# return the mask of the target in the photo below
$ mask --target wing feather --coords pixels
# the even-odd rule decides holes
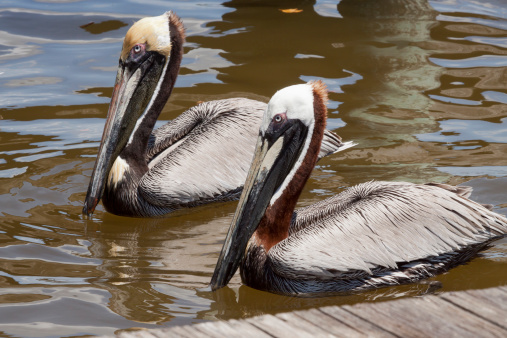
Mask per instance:
[[[190,109],[175,119],[175,123],[166,125],[154,133],[151,150],[152,159],[149,165],[150,169],[140,182],[139,189],[143,197],[151,203],[158,206],[189,205],[223,196],[242,187],[252,158],[259,128],[266,105],[262,102],[241,98],[205,102]]]
[[[340,278],[347,279],[370,275],[372,271],[385,268],[394,269],[403,263],[425,259],[460,250],[466,247],[507,233],[507,219],[464,197],[470,191],[461,189],[455,191],[440,185],[426,185],[401,182],[369,182],[354,187],[340,194],[305,208],[296,211],[288,238],[274,246],[268,253],[269,259],[276,273],[287,278]]]

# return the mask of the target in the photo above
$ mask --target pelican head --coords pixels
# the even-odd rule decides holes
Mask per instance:
[[[169,97],[178,73],[182,55],[182,45],[184,41],[184,28],[178,17],[173,12],[167,12],[160,16],[144,18],[135,23],[126,34],[120,56],[118,70],[104,130],[97,158],[89,186],[82,214],[91,215],[102,195],[108,175],[115,185],[121,178],[122,172],[111,175],[110,171],[115,161],[120,160],[121,165],[116,167],[128,168],[128,164],[118,156],[123,152],[132,157],[144,157],[149,136],[162,109]]]
[[[263,247],[266,252],[275,244],[288,236],[288,228],[296,202],[311,170],[300,170],[309,166],[313,168],[316,163],[325,127],[327,110],[325,105],[327,101],[327,92],[324,84],[319,81],[287,87],[277,92],[271,99],[266,110],[260,130],[254,158],[234,217],[216,266],[210,285],[213,290],[223,287],[230,281],[237,269],[251,239]],[[263,228],[264,223],[277,223],[276,228]],[[273,219],[277,222],[268,221]]]

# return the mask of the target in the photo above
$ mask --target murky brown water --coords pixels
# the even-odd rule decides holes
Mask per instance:
[[[137,219],[114,216],[99,208],[92,221],[81,218],[81,209],[105,119],[122,39],[132,21],[172,9],[182,17],[188,33],[184,62],[173,94],[160,119],[170,120],[200,100],[242,96],[266,101],[278,88],[312,79],[323,79],[330,89],[329,128],[360,144],[348,152],[321,160],[302,196],[300,206],[316,202],[349,186],[372,179],[383,180],[433,181],[473,185],[475,200],[496,205],[496,211],[507,215],[507,1],[496,0],[474,1],[456,0],[438,1],[386,0],[352,1],[260,1],[176,1],[138,0],[106,2],[98,0],[3,0],[0,5],[0,133],[0,336],[13,337],[71,336],[103,334],[134,327],[159,327],[285,311],[332,304],[347,304],[408,296],[424,292],[425,285],[390,288],[355,296],[306,299],[284,297],[260,292],[241,285],[237,276],[228,287],[215,294],[199,290],[207,285],[236,205],[235,201],[179,212],[166,219]],[[507,240],[502,240],[475,260],[435,279],[444,283],[439,292],[490,287],[507,283]],[[304,11],[286,15],[278,9],[297,8]]]

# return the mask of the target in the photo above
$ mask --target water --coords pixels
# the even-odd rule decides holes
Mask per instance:
[[[397,0],[292,2],[286,1],[152,1],[4,0],[0,5],[0,217],[0,336],[13,337],[73,336],[107,334],[136,327],[156,328],[219,319],[238,318],[325,305],[349,304],[411,296],[425,292],[426,285],[389,288],[353,296],[304,299],[273,295],[244,287],[236,276],[228,287],[213,294],[202,289],[208,284],[237,202],[224,203],[178,212],[166,219],[136,219],[113,216],[99,206],[92,220],[82,218],[81,209],[105,119],[123,36],[133,21],[172,9],[183,19],[188,34],[182,68],[173,93],[159,120],[169,121],[198,101],[241,96],[267,101],[278,88],[320,78],[330,87],[329,126],[345,139],[360,143],[356,148],[320,161],[301,197],[300,206],[311,204],[355,184],[369,180],[435,181],[474,186],[474,199],[493,204],[499,213],[507,213],[507,1],[413,1]],[[444,283],[439,292],[490,287],[507,284],[507,240],[502,240],[468,264],[433,279]],[[279,9],[300,8],[301,13],[287,14]]]

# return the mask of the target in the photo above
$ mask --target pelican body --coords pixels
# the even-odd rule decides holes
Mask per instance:
[[[317,154],[325,127],[327,91],[321,82],[286,87],[278,92],[270,100],[260,128],[255,154],[237,209],[216,266],[210,285],[212,290],[225,286],[239,267],[243,283],[257,289],[288,295],[314,294],[334,292],[347,293],[417,281],[434,276],[468,260],[493,241],[505,235],[507,231],[507,219],[484,206],[468,199],[472,189],[441,184],[415,184],[403,182],[370,182],[358,185],[313,205],[294,211],[297,200],[317,160]]]
[[[211,202],[232,200],[239,197],[247,174],[266,103],[242,98],[205,102],[188,110],[167,124],[154,131],[155,122],[169,98],[177,77],[182,59],[185,36],[183,24],[174,13],[168,12],[160,16],[144,18],[134,24],[127,33],[123,43],[114,89],[101,142],[85,200],[83,214],[90,216],[101,198],[107,211],[120,215],[141,217],[160,216],[181,208],[192,207]],[[320,157],[332,153],[340,137],[327,130]]]

